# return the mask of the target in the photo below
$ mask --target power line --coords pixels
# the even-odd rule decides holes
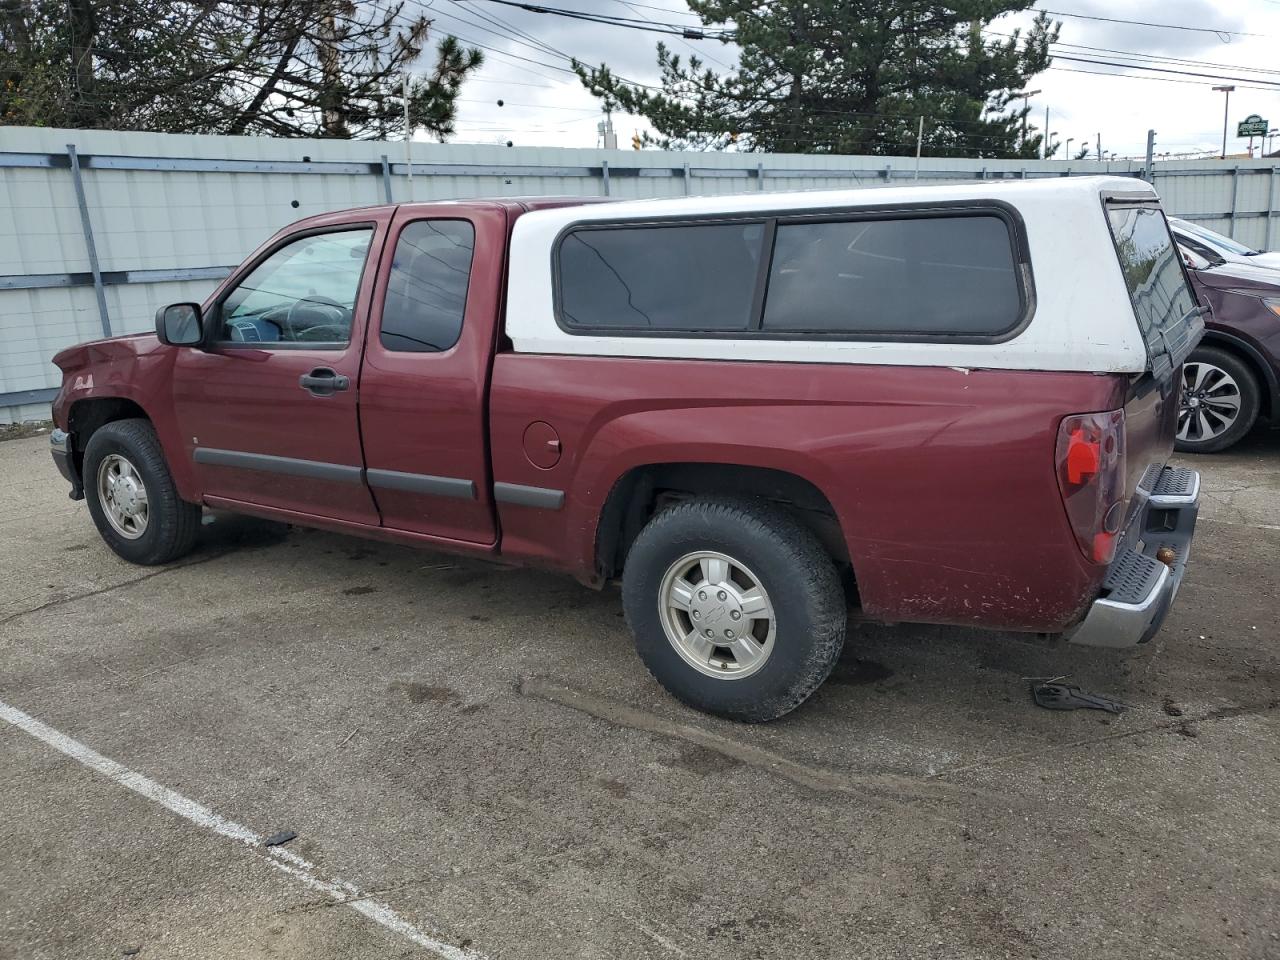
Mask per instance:
[[[1078,68],[1050,66],[1049,70],[1061,72],[1070,72],[1117,78],[1156,82],[1163,82],[1189,84],[1204,87],[1203,81],[1194,80],[1181,80],[1170,77],[1156,76],[1148,76],[1135,74],[1090,70]],[[1238,84],[1243,89],[1261,90],[1274,93],[1276,88],[1250,85],[1251,84]]]
[[[1066,49],[1070,52],[1085,51],[1095,53],[1104,53],[1162,63],[1182,64],[1192,66],[1243,71],[1248,72],[1280,75],[1280,70],[1267,68],[1243,66],[1167,55],[1150,54],[1113,48],[1106,48],[1059,41],[1051,44],[1051,47]],[[1016,39],[1012,35],[984,28],[983,34],[1004,39]],[[1279,5],[1280,0],[1273,0]]]
[[[503,108],[508,107],[531,108],[542,110],[568,111],[583,114],[589,113],[594,116],[600,113],[599,109],[594,107],[588,110],[582,107],[574,107],[504,101],[500,106]],[[486,100],[459,98],[456,102],[492,106],[499,106],[494,100]]]
[[[682,16],[698,19],[698,15],[688,10],[678,10],[646,3],[638,2],[627,2],[626,5],[633,8],[639,7],[665,13],[669,15]],[[1280,3],[1280,0],[1270,0],[1270,2]]]
[[[733,66],[721,60],[710,54],[700,50],[687,40],[681,37],[676,40],[699,56],[718,64],[728,70],[732,70]],[[639,7],[642,5],[634,3],[629,0],[615,0],[613,1],[637,13],[641,13]]]
[[[718,28],[715,32],[708,32],[707,28],[659,22],[573,10],[511,0],[485,0],[489,2],[524,10],[535,13],[545,14],[596,23],[683,37],[687,39],[733,39],[732,31]]]
[[[1244,78],[1232,76],[1176,70],[1172,68],[1085,58],[1061,54],[1054,54],[1054,59],[1094,65],[1119,67],[1124,69],[1150,71],[1190,77],[1198,77],[1216,80],[1223,80],[1260,85],[1262,89],[1280,88],[1280,81],[1272,81],[1255,78]]]
[[[1081,14],[1067,13],[1045,9],[1040,12],[1053,16],[1104,22],[1144,26],[1149,27],[1216,34],[1220,37],[1241,36],[1263,37],[1268,35],[1215,28],[1152,22]]]

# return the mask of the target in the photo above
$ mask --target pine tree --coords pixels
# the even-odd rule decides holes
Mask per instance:
[[[429,19],[406,14],[404,0],[379,6],[347,0],[15,0],[0,0],[0,124],[104,128],[184,133],[259,134],[286,137],[382,137],[402,134],[406,117],[400,77],[419,60],[428,43]],[[409,88],[409,124],[444,139],[453,132],[457,97],[464,79],[482,63],[484,56],[448,35],[437,44],[434,62]]]
[[[923,151],[927,156],[1038,157],[1042,135],[1023,131],[1028,108],[1014,95],[1050,63],[1049,44],[1056,40],[1059,26],[1040,13],[1028,30],[994,31],[988,26],[999,15],[1029,9],[1034,0],[711,0],[687,0],[706,26],[725,30],[742,51],[736,70],[719,75],[693,55],[686,60],[659,43],[660,92],[621,82],[607,66],[574,65],[584,85],[610,107],[646,117],[659,134],[648,141],[669,147],[844,154],[914,154],[920,117],[924,119]]]

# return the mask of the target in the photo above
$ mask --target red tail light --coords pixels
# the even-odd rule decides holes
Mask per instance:
[[[1108,564],[1113,559],[1123,517],[1125,493],[1125,422],[1123,409],[1108,412],[1068,416],[1062,421],[1057,439],[1056,460],[1058,483],[1075,537],[1084,555],[1093,563]]]

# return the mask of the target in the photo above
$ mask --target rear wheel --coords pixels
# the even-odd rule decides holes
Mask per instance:
[[[623,575],[623,601],[639,654],[654,677],[672,694],[695,709],[742,721],[757,722],[778,718],[802,704],[829,675],[842,650],[847,616],[842,585],[830,559],[815,536],[782,511],[764,503],[742,500],[701,499],[684,502],[659,513],[641,532],[628,554]]]
[[[1201,347],[1194,351],[1183,367],[1181,401],[1176,439],[1176,448],[1183,452],[1206,453],[1221,451],[1233,445],[1247,434],[1256,420],[1260,405],[1260,392],[1258,380],[1246,363],[1230,352],[1216,347]]]
[[[83,472],[88,509],[105,543],[122,558],[141,565],[159,565],[178,558],[193,549],[201,520],[201,507],[181,500],[168,469],[160,444],[150,423],[140,418],[110,422],[91,434],[85,453]]]

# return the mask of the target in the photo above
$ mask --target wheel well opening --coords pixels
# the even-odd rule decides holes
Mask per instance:
[[[632,543],[650,518],[672,503],[705,495],[740,496],[766,500],[780,507],[814,534],[845,575],[851,576],[850,558],[843,532],[831,503],[817,486],[795,474],[763,467],[716,463],[663,463],[634,468],[617,481],[606,500],[597,530],[596,551],[597,572],[603,580],[619,576]]]
[[[126,419],[149,419],[143,408],[133,401],[123,398],[90,398],[73,403],[68,416],[68,430],[73,439],[73,454],[78,472],[82,471],[84,453],[90,438],[95,431],[108,423]]]

